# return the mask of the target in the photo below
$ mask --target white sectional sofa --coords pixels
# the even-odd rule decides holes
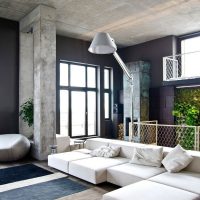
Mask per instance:
[[[94,184],[98,184],[106,181],[122,187],[122,188],[116,190],[108,193],[103,196],[103,200],[155,200],[159,199],[166,200],[194,200],[200,196],[200,152],[190,151],[189,152],[194,158],[188,167],[179,173],[170,173],[166,171],[164,167],[154,167],[141,165],[131,164],[129,162],[132,157],[133,153],[135,147],[145,146],[147,145],[100,138],[87,139],[85,146],[87,148],[59,154],[49,155],[48,160],[48,165],[69,174],[77,177]],[[113,158],[93,157],[89,154],[91,150],[98,148],[103,145],[106,146],[116,146],[120,147],[120,153],[118,157]],[[164,156],[173,149],[171,148],[164,148]],[[148,147],[156,148],[157,147],[148,145]]]
[[[194,200],[198,198],[198,194],[193,193],[173,187],[168,186],[163,184],[161,184],[146,180],[144,180],[137,183],[128,185],[124,187],[108,193],[104,195],[103,196],[103,200]]]

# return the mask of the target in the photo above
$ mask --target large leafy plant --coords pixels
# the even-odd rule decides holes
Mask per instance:
[[[174,111],[173,109],[172,113],[174,117],[175,115],[177,124],[183,124],[188,125],[195,126],[199,125],[199,116],[200,112],[196,105],[192,105],[188,103],[182,102],[184,103],[179,102],[181,103],[175,103],[174,107]]]
[[[199,126],[200,124],[200,89],[198,88],[185,88],[183,89],[177,89],[176,91],[174,109],[172,113],[175,117],[176,120],[176,124],[180,125]],[[177,142],[181,144],[184,148],[189,149],[194,149],[195,141],[195,132],[194,128],[182,128],[182,131],[176,129],[176,133],[178,133],[179,137],[177,138]]]
[[[199,116],[200,112],[197,106],[184,102],[178,102],[180,103],[175,103],[173,112],[172,113],[176,118],[176,124],[183,125],[195,126],[199,125]],[[195,130],[192,128],[186,128],[183,134],[182,132],[178,138],[178,142],[186,149],[194,149],[195,139]],[[178,129],[177,132],[179,131]]]
[[[28,99],[28,101],[27,101],[20,106],[20,110],[19,114],[22,118],[23,121],[29,125],[27,126],[31,127],[33,124],[33,105],[34,107],[33,103],[33,99]]]

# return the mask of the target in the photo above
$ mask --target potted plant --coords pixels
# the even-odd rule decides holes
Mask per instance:
[[[33,112],[34,112],[33,109],[34,108],[33,99],[31,98],[29,99],[24,103],[20,106],[20,110],[19,115],[22,119],[28,126],[28,127],[32,127],[33,125],[33,115],[34,117]],[[29,137],[30,138],[32,138],[33,133],[31,133]]]

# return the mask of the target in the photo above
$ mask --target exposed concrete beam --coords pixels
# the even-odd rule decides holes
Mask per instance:
[[[38,6],[23,18],[20,21],[20,31],[23,32],[29,32],[32,28],[34,24],[35,23],[41,19],[49,21],[54,21],[55,23],[55,8],[53,8],[48,6],[42,5],[40,5]]]

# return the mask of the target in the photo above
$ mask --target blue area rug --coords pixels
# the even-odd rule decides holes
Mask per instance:
[[[58,179],[33,185],[21,188],[8,191],[0,193],[0,200],[49,200],[53,200],[59,198],[76,193],[86,190],[88,187],[83,185],[79,183],[66,178],[62,178]]]
[[[0,169],[0,185],[6,184],[18,181],[34,178],[43,176],[48,175],[53,173],[51,172],[46,170],[35,165],[31,164],[26,164],[24,165],[13,167],[2,169]],[[1,200],[1,195],[0,198]]]

